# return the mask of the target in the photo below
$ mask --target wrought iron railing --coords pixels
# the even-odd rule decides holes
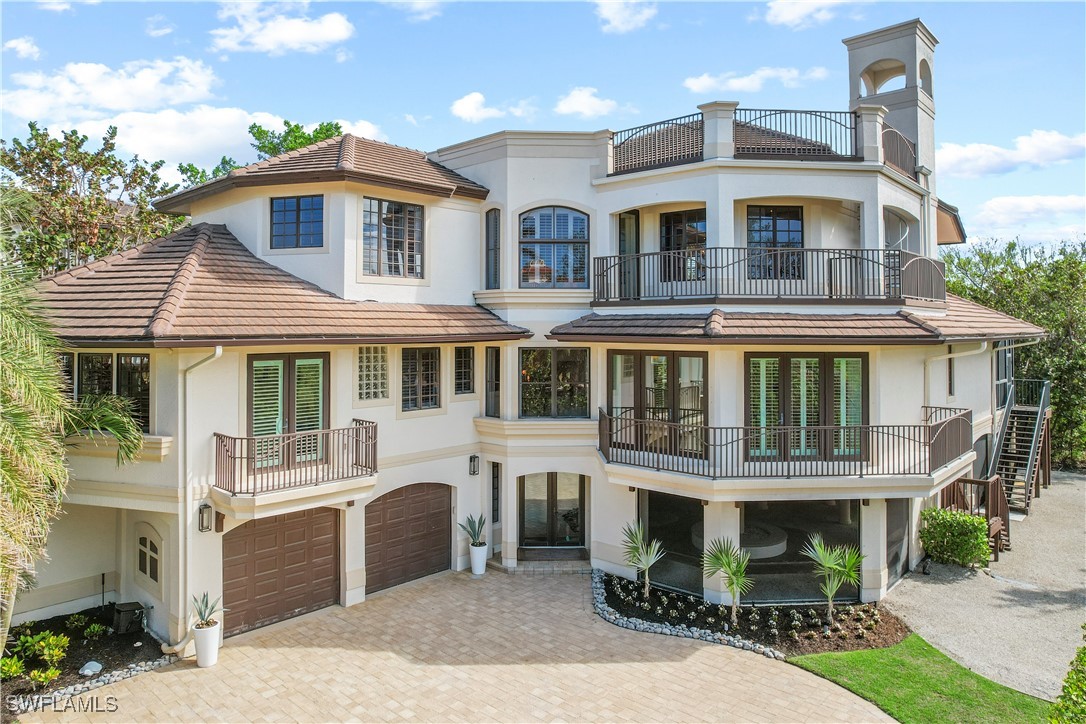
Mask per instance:
[[[736,157],[756,157],[760,156],[794,158],[810,160],[857,160],[858,152],[856,114],[846,111],[805,111],[770,109],[736,109],[734,131]]]
[[[917,180],[917,156],[916,145],[899,131],[891,126],[884,124],[882,134],[882,139],[884,162],[912,179]]]
[[[704,143],[702,114],[698,113],[620,131],[612,134],[614,173],[617,174],[702,160]]]
[[[265,436],[235,437],[215,432],[215,486],[234,495],[251,495],[302,487],[372,475],[377,472],[377,423],[356,419],[351,427]]]
[[[594,301],[598,303],[735,298],[763,299],[908,300],[946,301],[944,267],[942,262],[906,251],[859,249],[767,249],[744,247],[713,247],[713,248],[598,257],[594,259]]]

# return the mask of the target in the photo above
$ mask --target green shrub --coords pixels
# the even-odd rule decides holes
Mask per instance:
[[[1086,645],[1078,649],[1069,671],[1064,681],[1061,693],[1052,707],[1049,714],[1049,721],[1055,724],[1074,723],[1076,724],[1086,722]],[[1083,624],[1083,638],[1086,643],[1086,624]]]
[[[16,678],[24,674],[25,668],[23,660],[14,656],[0,658],[0,680],[8,680]]]
[[[65,658],[67,649],[70,642],[68,636],[61,634],[47,636],[42,647],[40,658],[51,667],[55,667]]]
[[[91,623],[84,631],[84,636],[87,640],[96,641],[107,633],[107,628],[103,624],[97,623]]]
[[[938,508],[930,508],[920,513],[923,525],[919,535],[922,545],[934,561],[942,563],[952,563],[967,567],[977,564],[987,564],[990,553],[988,541],[988,525],[983,517],[971,515],[965,512]]]
[[[54,667],[46,669],[36,669],[30,671],[27,677],[34,685],[36,689],[43,688],[60,676],[60,670]]]
[[[77,614],[73,614],[66,619],[65,625],[68,631],[79,631],[84,629],[88,624],[88,620],[86,616],[78,613]]]
[[[45,648],[46,641],[51,634],[48,632],[43,632],[36,635],[23,635],[19,636],[16,642],[11,648],[13,654],[24,659],[40,658]]]

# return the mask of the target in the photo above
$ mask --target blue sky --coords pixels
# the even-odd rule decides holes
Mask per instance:
[[[503,129],[579,130],[618,129],[694,112],[696,105],[711,100],[738,100],[743,107],[845,110],[848,104],[847,54],[840,39],[919,16],[939,38],[934,71],[940,197],[961,207],[969,236],[1045,241],[1086,236],[1086,3],[1034,3],[746,2],[564,2],[170,3],[53,1],[3,3],[2,138],[19,137],[32,119],[56,131],[73,127],[92,136],[118,124],[120,150],[169,164],[188,161],[211,167],[223,153],[243,162],[254,160],[246,129],[250,123],[341,121],[351,132],[425,150]]]

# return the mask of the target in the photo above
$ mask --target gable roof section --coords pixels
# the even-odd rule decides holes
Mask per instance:
[[[137,344],[164,347],[321,342],[326,343],[476,341],[531,337],[530,331],[508,324],[484,308],[472,305],[421,305],[347,301],[254,256],[222,225],[198,224],[144,245],[44,279],[37,285],[59,335],[71,344]]]
[[[484,200],[489,193],[488,189],[433,161],[419,151],[346,134],[233,170],[226,175],[206,183],[180,191],[156,201],[155,208],[164,213],[186,214],[193,201],[213,195],[234,187],[329,181],[353,181],[443,197],[458,196]]]
[[[732,344],[744,342],[788,344],[938,344],[956,340],[1011,339],[1043,336],[1045,331],[1033,325],[949,294],[946,316],[922,316],[907,311],[888,314],[807,314],[768,312],[730,312],[714,309],[707,313],[665,314],[590,314],[552,329],[547,338],[565,341],[648,341],[699,344]]]

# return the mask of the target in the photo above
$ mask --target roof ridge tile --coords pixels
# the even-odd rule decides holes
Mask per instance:
[[[153,314],[147,328],[147,334],[151,337],[159,337],[167,335],[172,327],[190,284],[203,259],[204,255],[211,240],[211,224],[200,224],[192,228],[197,229],[196,240],[170,281],[160,302]]]

